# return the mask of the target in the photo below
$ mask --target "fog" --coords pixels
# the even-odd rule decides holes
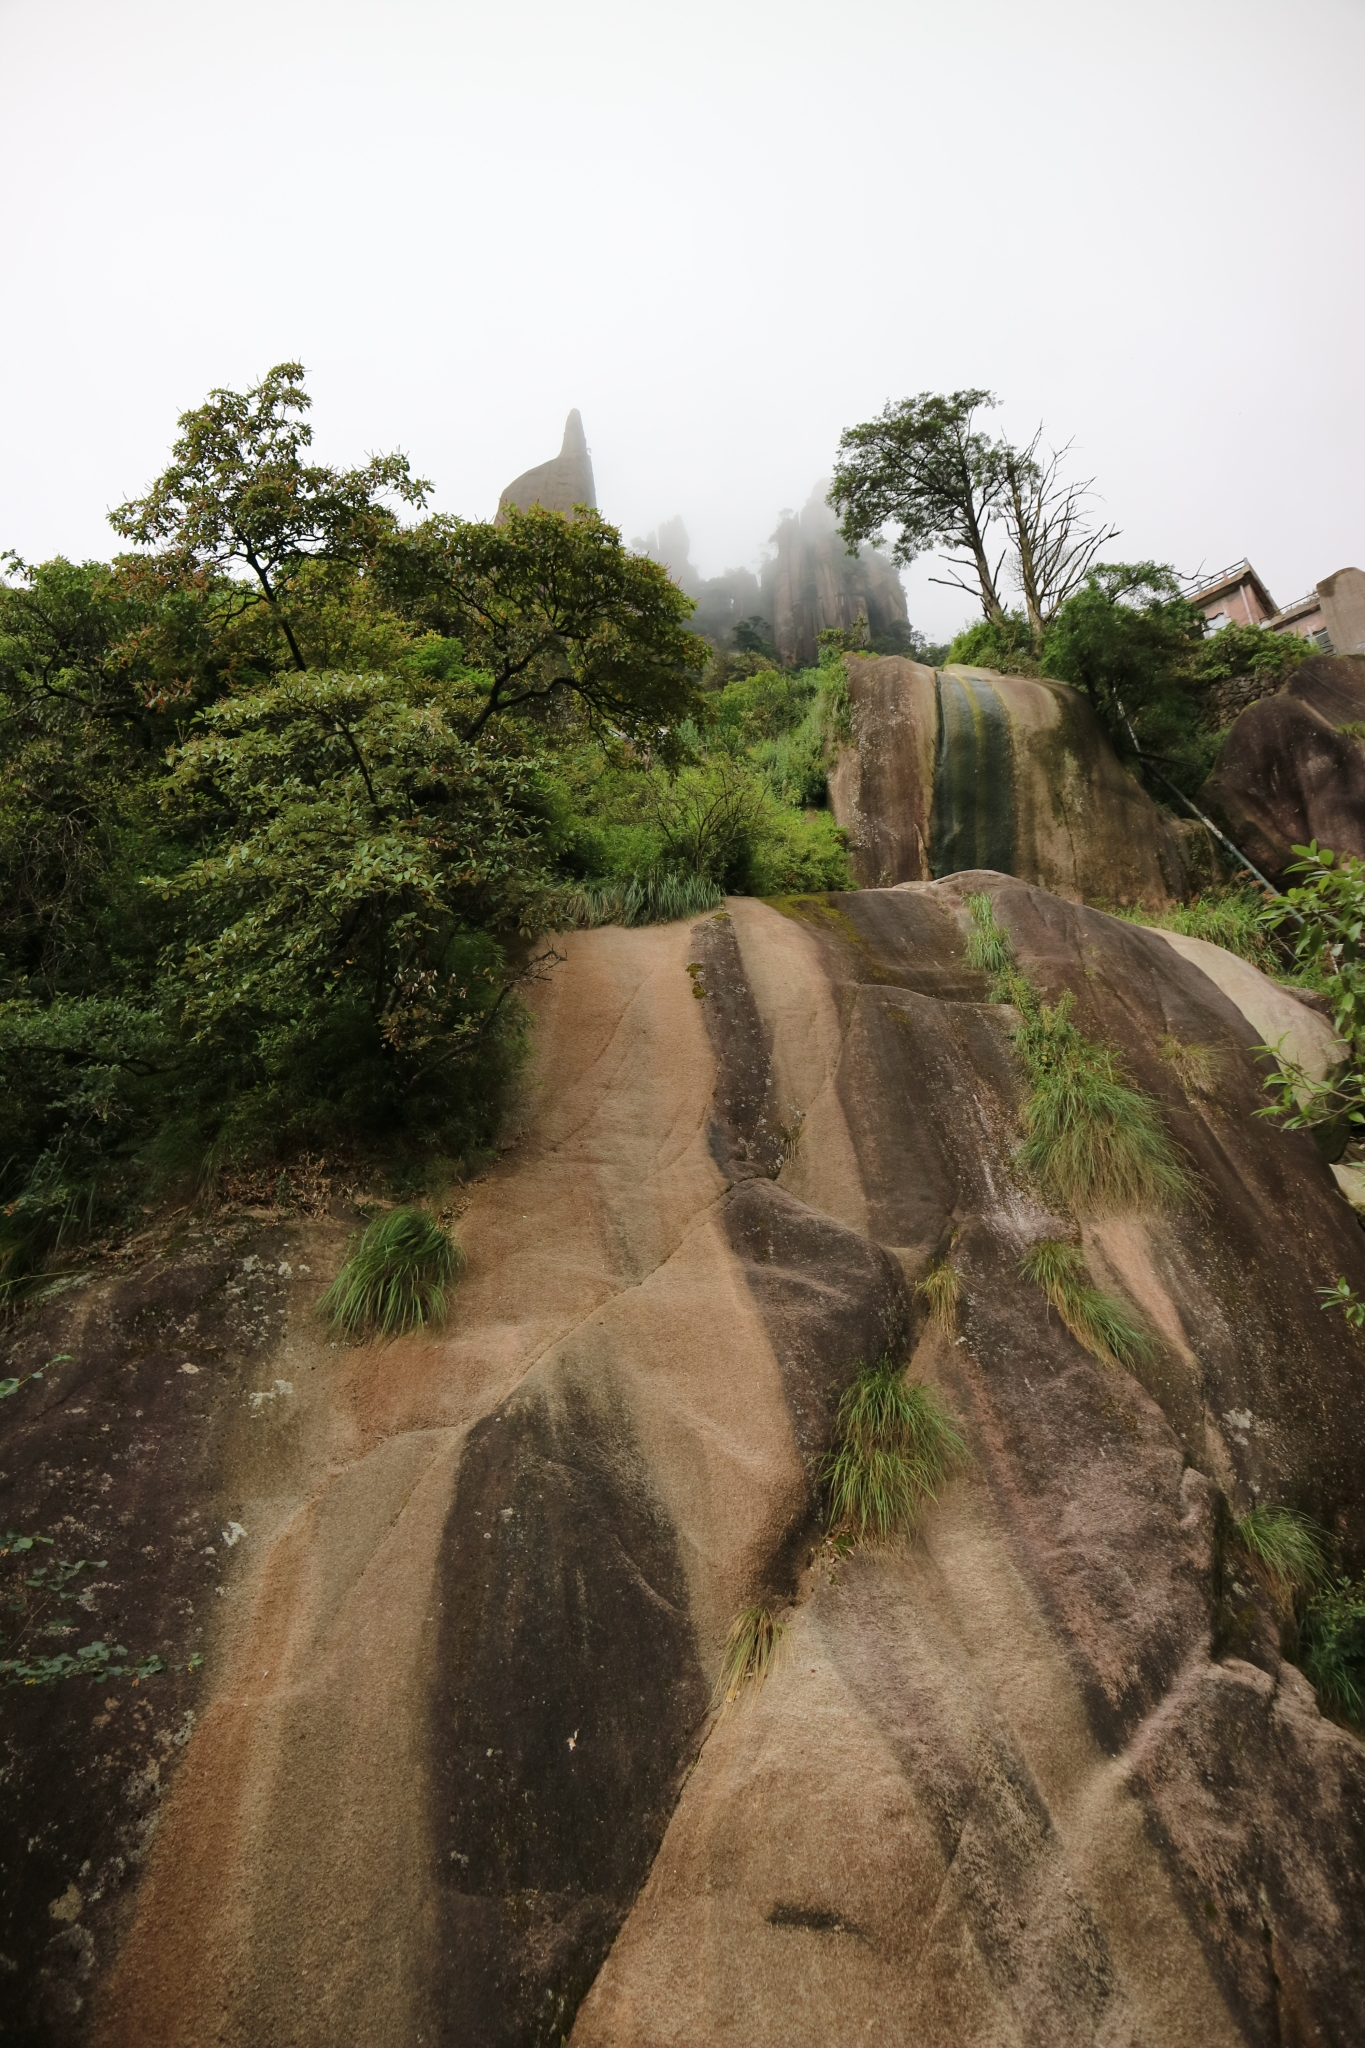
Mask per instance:
[[[1082,0],[781,0],[466,3],[152,0],[0,0],[0,159],[5,197],[0,542],[28,556],[111,553],[105,510],[145,486],[163,463],[178,412],[289,357],[307,364],[319,455],[342,462],[401,445],[448,510],[489,517],[507,480],[556,452],[568,408],[582,409],[602,508],[630,538],[681,515],[701,574],[757,563],[782,507],[799,507],[831,465],[840,430],[904,394],[976,383],[1000,393],[999,429],[1025,439],[1040,421],[1096,482],[1122,558],[1155,555],[1189,571],[1249,554],[1281,604],[1365,552],[1362,333],[1365,329],[1365,7],[1356,0],[1154,0],[1123,8]],[[970,608],[921,562],[908,575],[911,620],[933,639],[952,634]]]

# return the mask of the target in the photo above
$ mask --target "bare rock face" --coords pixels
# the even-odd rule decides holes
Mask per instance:
[[[69,1354],[59,1373],[16,1394],[0,1517],[109,1542],[129,1631],[159,1645],[203,1644],[204,1669],[104,1687],[3,1695],[6,1960],[0,2039],[109,2048],[336,2048],[490,2048],[904,2044],[904,2048],[1267,2048],[1365,2039],[1365,1745],[1323,1717],[1227,1542],[1227,1510],[1284,1501],[1338,1531],[1352,1567],[1365,1557],[1360,1341],[1314,1297],[1339,1275],[1365,1290],[1365,1239],[1309,1140],[1267,1122],[1248,1007],[1157,936],[995,872],[773,906],[743,899],[697,924],[570,934],[558,978],[538,991],[537,1067],[519,1139],[476,1185],[460,1231],[470,1262],[446,1327],[384,1346],[337,1346],[311,1311],[343,1248],[340,1225],[295,1225],[266,1258],[234,1246],[148,1279],[93,1281],[23,1323],[24,1358]],[[966,959],[967,893],[986,890],[1026,972],[1158,1100],[1197,1177],[1199,1198],[1171,1215],[1078,1220],[1092,1275],[1143,1317],[1160,1343],[1138,1375],[1097,1365],[1019,1270],[1031,1242],[1064,1231],[1014,1166],[1022,1083],[1005,1010]],[[820,1541],[819,1478],[841,1389],[885,1348],[938,1387],[968,1437],[972,1460],[910,1541],[841,1559]],[[719,1718],[708,1706],[730,1619],[761,1599],[789,1620],[775,1673]],[[957,1331],[928,1324],[912,1283],[950,1245],[964,1288]],[[238,1335],[207,1304],[251,1279]],[[154,1782],[157,1824],[129,1832]]]
[[[956,665],[936,671],[902,658],[848,658],[847,666],[853,740],[830,777],[830,804],[849,837],[855,875],[861,887],[884,887],[983,866],[1030,879],[1065,897],[1160,906],[1180,889],[1184,871],[1180,841],[1141,786],[1121,767],[1086,700],[1064,684],[1013,677]]]
[[[817,660],[819,632],[828,628],[849,629],[862,617],[874,641],[908,625],[904,587],[894,565],[868,545],[850,555],[819,484],[799,515],[784,515],[774,535],[775,554],[763,571],[761,597],[779,655],[786,665],[808,666]]]
[[[501,493],[498,509],[499,523],[510,505],[524,512],[535,505],[569,516],[580,503],[594,508],[597,502],[592,467],[580,413],[574,408],[567,417],[561,450],[556,458],[532,468],[515,479]]]
[[[1304,662],[1283,688],[1257,702],[1238,717],[1224,745],[1214,773],[1201,792],[1203,803],[1224,822],[1233,840],[1272,880],[1280,881],[1293,858],[1292,847],[1312,840],[1339,853],[1365,855],[1365,657],[1315,656]]]

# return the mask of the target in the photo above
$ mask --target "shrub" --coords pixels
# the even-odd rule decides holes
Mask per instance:
[[[775,1618],[767,1606],[759,1604],[743,1610],[731,1625],[721,1670],[712,1697],[712,1708],[729,1708],[747,1684],[759,1689],[776,1662],[787,1624]]]
[[[967,1455],[965,1442],[930,1387],[906,1384],[902,1369],[886,1355],[874,1365],[863,1367],[840,1401],[836,1427],[836,1444],[826,1464],[830,1529],[847,1531],[857,1542],[883,1541],[896,1532],[910,1533],[925,1502],[937,1500],[937,1491]]]
[[[1068,1208],[1084,1208],[1095,1214],[1161,1208],[1191,1195],[1191,1181],[1175,1150],[1155,1100],[1121,1080],[1115,1055],[1084,1037],[1070,1019],[1072,999],[1069,991],[1056,1006],[1036,1005],[1014,1036],[1033,1085],[1021,1111],[1026,1138],[1019,1157],[1048,1196]]]
[[[934,1262],[916,1285],[916,1293],[925,1299],[932,1320],[945,1331],[951,1332],[956,1326],[958,1303],[961,1291],[961,1277],[947,1258]]]
[[[1343,1578],[1320,1591],[1309,1601],[1300,1626],[1298,1661],[1317,1692],[1320,1708],[1357,1728],[1365,1727],[1365,1578],[1354,1582]]]
[[[1128,1367],[1153,1356],[1156,1347],[1153,1339],[1121,1302],[1095,1288],[1090,1282],[1084,1257],[1077,1247],[1057,1240],[1040,1240],[1020,1263],[1023,1275],[1040,1286],[1074,1338],[1102,1362]]]
[[[339,1274],[319,1303],[319,1312],[349,1335],[373,1334],[388,1338],[446,1318],[447,1287],[457,1278],[465,1263],[463,1252],[430,1213],[402,1207],[373,1220],[363,1232]]]
[[[1291,1608],[1295,1597],[1306,1594],[1326,1579],[1326,1568],[1322,1533],[1309,1518],[1290,1508],[1260,1502],[1234,1523],[1235,1537],[1260,1578],[1282,1607]]]

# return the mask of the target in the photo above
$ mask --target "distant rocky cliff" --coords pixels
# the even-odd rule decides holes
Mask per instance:
[[[783,514],[772,537],[772,551],[757,574],[749,568],[730,568],[717,577],[703,578],[690,560],[690,543],[682,519],[672,519],[634,544],[665,564],[676,581],[696,602],[693,628],[720,646],[731,645],[736,627],[754,625],[785,666],[812,666],[818,655],[818,634],[827,629],[850,630],[865,620],[870,641],[910,642],[905,592],[898,573],[885,557],[867,545],[850,556],[818,485],[803,511]]]

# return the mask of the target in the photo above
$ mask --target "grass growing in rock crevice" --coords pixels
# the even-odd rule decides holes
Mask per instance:
[[[1307,1595],[1327,1579],[1323,1534],[1307,1516],[1288,1508],[1260,1502],[1233,1524],[1233,1534],[1259,1578],[1283,1609],[1291,1608],[1296,1597]]]
[[[1070,990],[1050,1007],[1015,964],[1011,940],[996,922],[990,898],[984,892],[967,898],[973,925],[968,941],[969,960],[992,976],[991,1000],[1012,1002],[1022,1014],[1013,1041],[1032,1085],[1020,1111],[1025,1137],[1018,1156],[1047,1198],[1062,1208],[1096,1215],[1163,1209],[1190,1198],[1194,1188],[1155,1100],[1123,1079],[1118,1056],[1083,1035],[1072,1020],[1073,997]]]
[[[952,1332],[956,1327],[961,1287],[961,1276],[947,1258],[932,1263],[922,1278],[916,1283],[915,1292],[926,1301],[932,1321],[946,1332]]]
[[[1083,1253],[1075,1246],[1056,1240],[1042,1240],[1035,1244],[1020,1264],[1023,1275],[1041,1287],[1068,1330],[1082,1346],[1103,1363],[1131,1367],[1154,1357],[1157,1347],[1150,1333],[1137,1322],[1124,1303],[1092,1286]]]
[[[894,1535],[911,1533],[924,1506],[934,1502],[946,1481],[968,1456],[965,1442],[932,1388],[906,1382],[902,1368],[886,1356],[874,1364],[862,1367],[839,1404],[835,1445],[826,1463],[829,1527],[859,1543],[880,1543]]]
[[[420,1209],[401,1208],[374,1219],[359,1237],[339,1274],[319,1302],[319,1313],[348,1335],[391,1337],[445,1320],[448,1290],[464,1268],[464,1253],[432,1215]]]
[[[769,1606],[758,1604],[742,1610],[730,1628],[721,1669],[712,1696],[712,1709],[730,1707],[746,1687],[759,1689],[776,1663],[787,1624],[776,1618]]]
[[[1280,1505],[1259,1502],[1232,1524],[1232,1535],[1248,1566],[1270,1595],[1286,1627],[1282,1647],[1314,1686],[1321,1711],[1360,1731],[1365,1729],[1365,1579],[1334,1577],[1329,1566],[1330,1537],[1306,1514]]]

